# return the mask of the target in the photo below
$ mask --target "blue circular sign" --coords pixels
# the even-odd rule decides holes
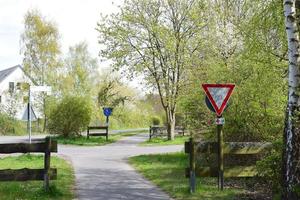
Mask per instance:
[[[104,115],[107,117],[111,115],[112,114],[113,108],[108,107],[104,107],[103,110]]]
[[[210,111],[215,112],[215,111],[212,105],[207,96],[205,96],[205,102],[207,106]],[[226,110],[228,108],[229,104],[229,102],[228,102],[224,110]]]

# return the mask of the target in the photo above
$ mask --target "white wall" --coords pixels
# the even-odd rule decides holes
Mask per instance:
[[[23,102],[23,98],[26,94],[26,97],[28,94],[23,93],[22,94],[20,90],[17,90],[17,83],[19,82],[23,82],[30,83],[30,85],[33,85],[32,81],[27,77],[21,68],[17,67],[14,71],[5,78],[0,84],[1,105],[1,106],[5,106],[9,104],[11,100],[11,98],[9,94],[9,82],[14,82],[14,92],[15,92],[21,97],[19,98],[18,98],[16,106],[17,108],[17,112],[16,117],[17,119],[21,119],[25,110],[26,106],[26,103]],[[34,110],[37,115],[39,115],[36,108],[34,106],[33,108]],[[34,98],[32,98],[33,100],[34,102]]]

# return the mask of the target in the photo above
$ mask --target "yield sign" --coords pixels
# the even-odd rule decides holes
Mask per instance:
[[[202,86],[208,98],[212,105],[218,116],[221,116],[231,95],[235,86],[234,84],[202,84]]]

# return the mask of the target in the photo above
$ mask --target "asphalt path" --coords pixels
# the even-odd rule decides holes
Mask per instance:
[[[74,167],[76,180],[75,190],[76,194],[76,199],[97,200],[167,200],[171,199],[169,196],[143,177],[143,176],[135,171],[133,167],[128,164],[128,158],[136,155],[162,153],[175,152],[183,150],[183,145],[161,146],[139,146],[138,144],[148,139],[148,133],[143,133],[133,136],[125,137],[114,143],[103,146],[97,146],[91,147],[68,145],[58,145],[58,155],[68,159]],[[0,143],[15,142],[28,142],[28,136],[0,136]],[[33,138],[44,138],[46,135],[39,135],[37,136],[33,136]]]
[[[134,136],[126,137],[115,143],[103,146],[93,147],[82,147],[66,145],[59,145],[59,153],[63,156],[67,156],[71,161],[75,170],[76,182],[76,187],[75,189],[78,199],[101,200],[117,200],[121,199],[132,200],[166,200],[171,199],[168,195],[155,186],[132,168],[127,161],[129,157],[144,154],[175,152],[183,150],[183,145],[148,147],[137,146],[139,145],[137,144],[149,138],[147,134],[141,134]]]

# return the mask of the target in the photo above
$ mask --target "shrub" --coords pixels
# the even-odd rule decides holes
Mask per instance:
[[[66,96],[57,105],[53,107],[50,113],[48,125],[48,129],[51,134],[57,134],[62,135],[65,137],[75,136],[78,135],[88,126],[91,119],[91,114],[92,110],[91,109],[90,102],[83,97]]]
[[[151,119],[152,125],[160,125],[161,123],[161,119],[159,117],[155,116],[154,115]]]
[[[262,177],[263,177],[264,181],[266,181],[268,185],[272,186],[272,189],[273,193],[278,193],[280,190],[280,181],[282,177],[281,175],[282,159],[281,160],[282,152],[282,140],[273,143],[273,147],[272,149],[264,159],[257,161],[256,165],[258,169],[258,175]]]
[[[0,135],[18,135],[23,134],[25,129],[22,128],[22,122],[19,121],[15,119],[4,113],[0,113]]]

